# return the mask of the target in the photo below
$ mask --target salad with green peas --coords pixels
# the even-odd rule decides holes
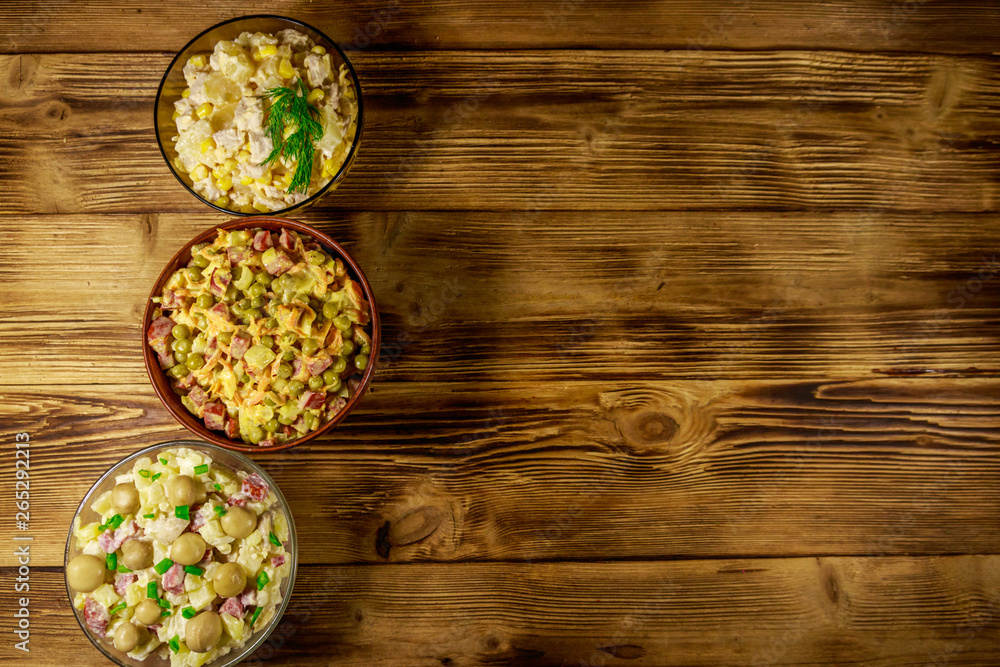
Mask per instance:
[[[252,444],[268,446],[294,440],[332,419],[345,405],[359,384],[358,376],[371,364],[370,307],[359,284],[350,277],[341,258],[331,257],[316,241],[284,228],[279,232],[262,229],[227,231],[219,229],[214,242],[192,246],[189,265],[175,272],[165,283],[162,293],[152,299],[156,305],[146,338],[186,409],[204,421],[206,427]]]

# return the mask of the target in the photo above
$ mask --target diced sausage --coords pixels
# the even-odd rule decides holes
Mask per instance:
[[[269,447],[274,445],[276,441],[272,438],[268,438],[264,440],[261,440],[258,444],[259,446],[264,447]]]
[[[175,365],[175,359],[172,353],[162,354],[164,353],[157,352],[158,363],[162,369],[166,369],[171,367]]]
[[[294,243],[294,239],[287,229],[283,228],[280,233],[279,241],[281,246],[288,250],[293,250],[295,246]]]
[[[207,401],[208,395],[201,387],[196,384],[192,387],[188,393],[188,397],[192,400],[196,407],[200,407]]]
[[[247,503],[249,499],[246,495],[241,492],[236,492],[229,497],[226,502],[227,506],[235,506],[244,507]]]
[[[332,416],[338,414],[343,409],[347,402],[346,399],[340,396],[334,395],[328,401],[328,413]]]
[[[161,315],[152,322],[147,331],[148,341],[150,345],[157,353],[167,355],[168,351],[166,342],[175,323],[172,319]]]
[[[196,379],[194,373],[189,373],[189,374],[175,383],[175,386],[180,389],[189,389],[196,384]]]
[[[278,251],[273,258],[268,261],[264,262],[264,266],[267,271],[274,276],[278,276],[286,272],[294,266],[294,264],[284,252]]]
[[[164,589],[175,594],[179,594],[184,592],[184,582],[186,574],[181,563],[175,563],[163,574],[161,583]]]
[[[226,599],[225,603],[219,609],[220,613],[226,613],[237,619],[242,618],[243,612],[243,606],[238,597],[232,597]]]
[[[273,567],[278,567],[285,563],[285,556],[280,554],[275,556],[271,558],[271,563]]]
[[[124,542],[134,538],[140,534],[138,523],[131,521],[113,530],[109,528],[98,537],[98,546],[107,554],[118,550]]]
[[[251,255],[249,248],[238,246],[231,246],[226,249],[228,258],[233,265],[243,262],[249,259]]]
[[[191,516],[190,530],[196,532],[207,523],[207,517],[204,513],[200,511],[202,509],[202,505],[192,505],[189,509],[189,516]]]
[[[298,407],[303,410],[316,409],[323,406],[326,398],[325,393],[308,390],[301,395],[298,403]]]
[[[291,426],[299,433],[305,433],[309,430],[306,425],[304,417],[300,416],[293,422]]]
[[[227,437],[232,439],[236,439],[239,435],[239,425],[237,420],[231,418],[227,418],[225,422],[224,431]]]
[[[223,430],[225,425],[224,420],[225,412],[225,408],[221,403],[212,401],[205,404],[204,409],[204,422],[207,428],[214,430]]]
[[[227,322],[230,321],[230,312],[228,307],[223,301],[213,306],[208,312],[209,314]],[[215,342],[214,337],[211,342]]]
[[[120,573],[116,575],[114,587],[117,593],[121,596],[125,596],[128,586],[135,582],[138,578],[136,574],[132,573]]]
[[[269,488],[266,482],[257,473],[253,473],[244,478],[241,491],[254,501],[263,501],[267,496],[269,492]]]
[[[224,297],[226,290],[232,279],[232,273],[228,269],[218,268],[213,271],[210,281],[210,291],[218,297]]]
[[[326,369],[332,365],[333,361],[331,356],[327,352],[323,352],[315,357],[305,359],[305,363],[309,373],[313,376],[321,375]]]
[[[235,333],[232,337],[230,345],[230,350],[231,356],[235,359],[241,359],[249,348],[252,340],[249,334],[241,331]]]
[[[271,234],[268,230],[261,230],[255,234],[253,241],[253,247],[254,249],[262,252],[274,246],[273,245]]]
[[[92,598],[88,597],[85,601],[84,606],[84,613],[86,625],[96,634],[101,637],[105,636],[110,618],[109,612],[104,606]]]
[[[247,607],[256,605],[257,597],[257,591],[251,586],[254,584],[248,584],[248,586],[238,598],[241,604]]]

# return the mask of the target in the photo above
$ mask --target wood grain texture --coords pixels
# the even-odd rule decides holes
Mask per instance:
[[[990,665],[1000,650],[1000,556],[962,556],[943,558],[820,558],[650,563],[414,565],[344,567],[312,566],[300,569],[290,606],[280,626],[255,657],[272,665],[410,665],[428,666],[525,665],[640,665],[661,666],[862,664],[874,667],[924,667],[931,664]],[[72,650],[76,665],[103,665],[101,654],[85,644],[67,603],[60,570],[35,569],[31,579],[35,634],[31,664],[60,664],[60,657]],[[13,649],[5,641],[0,655],[12,657]],[[6,604],[11,596],[5,587],[0,596]],[[1,621],[5,634],[10,620],[6,614]],[[0,570],[7,579],[13,570]]]
[[[526,220],[503,213],[476,212],[322,213],[311,211],[300,217],[342,241],[368,274],[383,318],[383,357],[377,381],[436,381],[605,379],[862,377],[890,373],[916,373],[923,376],[996,373],[1000,314],[1000,229],[993,215],[918,215],[870,211],[839,213],[630,213],[624,225],[622,213],[539,213]],[[146,383],[138,322],[155,277],[177,249],[220,217],[201,215],[62,216],[0,216],[6,262],[0,265],[0,384],[57,383]]]
[[[680,0],[635,3],[624,0],[567,0],[545,3],[498,3],[485,0],[438,0],[416,3],[394,0],[366,0],[354,2],[287,2],[279,4],[257,0],[216,2],[193,11],[182,3],[90,1],[82,11],[66,12],[57,5],[35,1],[0,5],[0,24],[5,26],[5,39],[0,48],[6,52],[129,51],[141,43],[142,49],[175,52],[199,32],[223,20],[244,15],[277,13],[311,23],[349,49],[550,48],[759,49],[785,48],[840,49],[871,51],[928,51],[996,53],[998,17],[989,3],[928,0],[803,3],[786,0],[707,2]]]
[[[499,560],[514,561],[951,553],[997,553],[1000,535],[982,527],[1000,521],[1000,500],[992,491],[1000,481],[1000,437],[994,427],[1000,414],[998,380],[887,379],[849,382],[590,382],[471,384],[378,383],[350,418],[328,437],[283,453],[256,456],[288,496],[303,541],[302,560],[308,563]],[[105,469],[140,447],[183,436],[147,386],[90,386],[0,388],[0,441],[9,455],[16,431],[30,433],[36,564],[61,563],[64,537],[80,498]],[[0,485],[13,486],[13,467],[2,467]],[[4,515],[0,526],[13,532],[13,515]],[[13,565],[13,552],[0,554],[0,565]]]
[[[485,52],[360,53],[356,59],[366,100],[366,130],[357,162],[339,190],[324,199],[318,211],[328,215],[363,204],[367,210],[506,209],[528,219],[540,210],[813,209],[944,211],[996,211],[999,134],[993,112],[1000,89],[997,60],[990,56],[879,55],[825,52],[623,52],[555,51],[496,54]],[[151,124],[153,97],[170,57],[161,54],[0,56],[0,95],[10,101],[0,117],[0,171],[4,212],[36,213],[204,211],[204,206],[173,180],[156,147]]]

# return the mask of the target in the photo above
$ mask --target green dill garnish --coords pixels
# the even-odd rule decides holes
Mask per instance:
[[[264,161],[264,165],[274,163],[283,154],[296,163],[292,179],[288,187],[288,192],[307,192],[311,177],[314,158],[314,143],[323,137],[323,127],[316,118],[320,115],[318,109],[309,103],[306,98],[308,91],[303,82],[298,80],[298,90],[282,86],[273,88],[264,93],[263,97],[269,100],[267,124],[267,133],[273,144],[273,149]],[[290,126],[292,130],[286,140],[285,132]]]

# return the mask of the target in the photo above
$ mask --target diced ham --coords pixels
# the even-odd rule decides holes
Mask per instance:
[[[228,258],[233,265],[244,262],[250,258],[251,254],[250,250],[248,248],[239,246],[231,246],[226,249]]]
[[[201,387],[196,384],[190,390],[187,395],[195,405],[196,407],[200,407],[207,401],[208,395]]]
[[[214,430],[224,430],[224,424],[225,408],[220,402],[209,402],[204,405],[204,422],[207,428]]]
[[[249,334],[245,332],[240,331],[233,334],[230,345],[230,350],[231,356],[235,359],[241,359],[249,348],[252,340]]]
[[[166,309],[181,309],[186,307],[191,300],[189,297],[182,296],[170,290],[165,289],[161,301],[161,306]]]
[[[227,437],[232,439],[236,439],[239,435],[239,425],[237,420],[231,418],[227,418],[225,422],[224,431]]]
[[[220,613],[226,613],[235,618],[242,618],[243,612],[243,606],[240,602],[238,597],[232,597],[226,599],[225,603],[219,609]]]
[[[282,431],[285,436],[288,437],[295,435],[294,429],[289,425],[282,426]]]
[[[266,230],[261,230],[255,234],[252,245],[254,249],[262,252],[274,246],[273,243],[271,233]]]
[[[175,563],[163,574],[161,583],[164,589],[172,593],[179,594],[184,592],[184,580],[186,576],[183,566],[179,563]]]
[[[263,501],[267,496],[269,492],[269,488],[266,482],[257,473],[253,473],[244,478],[242,486],[241,492],[253,500],[258,501]]]
[[[229,497],[226,502],[227,506],[235,506],[244,507],[247,503],[249,499],[246,495],[241,492],[236,492]]]
[[[212,357],[218,350],[218,344],[217,339],[213,337],[209,342],[206,348],[205,353],[206,358]],[[227,308],[224,317],[228,322],[229,312]],[[226,304],[220,304],[224,306]]]
[[[264,266],[267,271],[274,276],[278,276],[286,272],[292,268],[294,264],[288,256],[284,252],[278,251],[274,257],[268,262],[264,262]]]
[[[207,523],[207,518],[204,513],[200,511],[202,509],[202,505],[192,505],[189,509],[189,516],[191,516],[190,530],[194,532],[198,531],[203,526]]]
[[[278,555],[272,557],[271,562],[272,566],[276,568],[284,564],[286,559],[284,555]]]
[[[161,315],[152,322],[147,331],[148,341],[151,347],[159,354],[168,354],[167,343],[167,339],[170,335],[175,322],[170,318]]]
[[[117,593],[121,596],[125,596],[127,588],[138,579],[137,575],[133,573],[120,573],[116,575],[114,587]]]
[[[264,440],[261,440],[258,444],[258,446],[263,447],[269,447],[274,445],[276,441],[272,438],[268,438]]]
[[[210,545],[206,550],[206,551],[201,561],[199,561],[198,566],[204,568],[208,567],[206,566],[214,561],[214,550]]]
[[[123,543],[138,536],[141,533],[138,525],[135,521],[130,521],[113,530],[109,528],[98,537],[98,546],[106,553],[111,553],[120,548]]]
[[[293,422],[291,426],[295,430],[299,433],[305,433],[308,431],[308,427],[306,425],[304,417],[300,416]]]
[[[147,628],[151,633],[156,634],[159,629],[162,625],[162,623],[159,623],[147,626]]]
[[[325,393],[308,390],[301,395],[298,403],[298,407],[303,410],[316,409],[322,407],[325,401]]]
[[[280,237],[279,242],[282,247],[288,250],[293,250],[295,246],[294,245],[294,239],[288,231],[288,230],[283,228],[280,233]]]
[[[256,605],[257,599],[257,591],[252,586],[252,584],[248,584],[248,586],[238,598],[241,604],[247,607]]]
[[[305,364],[309,372],[313,376],[317,376],[322,374],[326,369],[332,365],[333,361],[331,356],[327,352],[323,352],[315,357],[305,359]]]
[[[328,413],[332,416],[338,414],[343,409],[347,402],[346,399],[340,396],[334,395],[329,398],[327,404]]]
[[[110,615],[104,606],[92,598],[88,597],[85,601],[84,606],[84,613],[86,625],[96,634],[101,637],[105,636],[110,619]]]
[[[180,389],[189,389],[196,385],[196,379],[194,373],[189,373],[189,374],[175,383],[175,386]]]
[[[230,321],[230,313],[229,309],[225,303],[221,302],[214,305],[208,312],[212,315],[217,317],[227,322]]]
[[[225,295],[226,289],[230,283],[232,278],[231,272],[228,269],[218,268],[213,271],[210,281],[210,291],[220,298]]]
[[[167,369],[175,365],[175,361],[174,356],[170,353],[165,354],[158,352],[157,353],[158,362],[162,370],[163,369]]]

